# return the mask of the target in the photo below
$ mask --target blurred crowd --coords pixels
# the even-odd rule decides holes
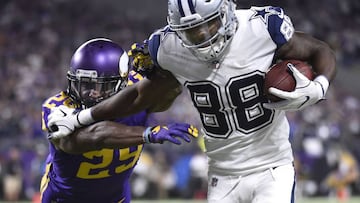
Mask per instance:
[[[31,1],[23,0],[1,0],[0,5],[0,96],[0,199],[14,200],[23,199],[33,199],[38,193],[39,185],[48,148],[48,144],[44,134],[41,130],[41,104],[48,97],[67,87],[66,74],[71,56],[77,46],[91,38],[100,37],[110,38],[127,48],[134,42],[141,42],[155,29],[166,24],[166,0],[157,0],[158,4],[149,4],[138,7],[143,1],[93,1],[80,0],[76,2],[68,0]],[[359,81],[347,81],[335,80],[328,93],[326,101],[300,112],[288,114],[291,126],[291,140],[296,158],[295,165],[298,171],[298,195],[305,196],[360,194],[360,183],[357,166],[360,162],[360,94],[353,94],[353,89],[359,86]],[[175,146],[167,144],[146,146],[140,162],[136,168],[133,178],[133,192],[135,198],[206,198],[206,158],[202,151],[202,143],[200,139],[187,145]],[[271,4],[283,7],[297,29],[308,33],[329,43],[336,52],[340,71],[360,75],[360,30],[360,0],[324,0],[312,1],[289,0],[287,1],[272,1]],[[152,115],[149,124],[157,122],[166,123],[173,121],[189,121],[200,127],[195,111],[185,96],[186,91],[176,101],[169,111]],[[238,1],[239,7],[247,8],[251,5],[268,5],[266,1]],[[187,109],[177,103],[188,105]]]

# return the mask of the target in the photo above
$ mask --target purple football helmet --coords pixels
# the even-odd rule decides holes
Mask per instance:
[[[67,77],[69,82],[68,89],[68,93],[70,97],[83,106],[83,108],[88,108],[105,99],[113,95],[122,89],[126,85],[129,66],[129,59],[125,50],[115,43],[108,39],[102,38],[97,38],[88,41],[81,45],[75,52],[71,60],[70,69],[67,74]]]

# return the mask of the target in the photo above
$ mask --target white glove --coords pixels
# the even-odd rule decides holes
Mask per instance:
[[[48,139],[58,139],[69,135],[70,134],[77,128],[88,125],[94,122],[94,119],[92,118],[90,109],[86,109],[81,111],[76,111],[75,109],[71,108],[62,105],[52,109],[52,110],[48,117],[48,126],[50,130],[50,134],[48,135]]]
[[[313,81],[309,80],[306,76],[299,72],[293,65],[288,67],[292,73],[296,81],[296,85],[295,90],[291,92],[283,91],[279,89],[273,87],[269,88],[269,93],[270,93],[280,98],[285,99],[278,102],[264,103],[264,108],[281,110],[292,111],[300,110],[308,106],[316,103],[321,100],[325,98],[325,95],[329,85],[329,82],[325,76],[321,75],[315,78]]]

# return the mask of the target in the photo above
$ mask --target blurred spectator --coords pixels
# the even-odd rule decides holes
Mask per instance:
[[[197,150],[196,150],[191,158],[189,165],[190,165],[190,170],[191,174],[190,179],[188,185],[190,191],[192,192],[191,197],[193,199],[206,199],[207,195],[207,186],[208,188],[207,179],[207,172],[208,168],[207,164],[207,156],[199,149]]]
[[[7,202],[8,201],[16,202],[20,200],[21,193],[22,189],[22,182],[23,180],[22,175],[21,154],[21,153],[17,147],[11,147],[8,152],[8,157],[6,163],[5,161],[4,170],[3,186],[4,190],[4,198]]]
[[[0,94],[0,151],[2,174],[9,167],[6,161],[9,146],[16,144],[21,155],[22,186],[20,190],[24,198],[29,199],[38,192],[38,180],[42,171],[44,149],[45,137],[40,130],[41,122],[41,104],[46,97],[59,91],[58,86],[67,86],[59,75],[64,75],[74,49],[82,42],[95,37],[104,37],[113,39],[124,47],[129,47],[134,42],[141,42],[156,28],[166,24],[167,6],[166,0],[148,1],[78,0],[75,7],[72,0],[55,0],[51,1],[1,0],[0,7],[0,79],[1,83]],[[289,113],[291,129],[291,141],[293,145],[299,176],[299,192],[308,196],[327,195],[327,191],[322,184],[331,168],[327,155],[329,150],[328,143],[334,139],[351,154],[356,162],[360,163],[360,93],[356,87],[360,87],[359,75],[360,59],[360,1],[356,0],[291,0],[285,1],[237,0],[238,7],[246,8],[252,5],[270,5],[281,6],[291,18],[296,29],[307,32],[329,43],[337,54],[339,75],[329,90],[326,101],[321,105],[317,105],[298,113]],[[134,181],[138,183],[133,191],[136,198],[157,198],[178,195],[201,197],[204,192],[200,182],[207,174],[202,168],[205,161],[199,152],[197,142],[186,146],[174,147],[164,145],[158,150],[149,148],[136,168],[138,174],[134,176]],[[180,121],[189,121],[201,126],[188,97],[180,96],[169,111],[153,115],[153,122],[169,123],[169,117],[173,117]],[[182,187],[177,188],[177,177],[173,167],[183,158],[184,152],[188,153],[188,179],[186,183],[191,187],[196,184],[202,189],[195,194],[183,193]],[[353,187],[352,194],[360,194],[360,187]],[[177,106],[177,101],[184,104]],[[305,185],[301,190],[301,184]],[[187,108],[182,107],[187,104]]]
[[[346,202],[350,197],[352,192],[351,189],[351,185],[360,182],[359,177],[359,170],[357,162],[353,155],[346,150],[341,147],[342,146],[332,146],[328,153],[331,170],[327,177],[325,181],[326,186],[330,188],[330,195],[335,196],[340,203]]]

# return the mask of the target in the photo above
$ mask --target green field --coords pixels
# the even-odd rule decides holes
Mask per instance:
[[[340,202],[335,199],[323,198],[306,198],[296,199],[298,200],[294,203],[360,203],[360,197],[355,197],[357,198],[352,198],[345,202]],[[186,200],[151,200],[153,201],[147,200],[136,200],[138,201],[133,201],[133,203],[174,203],[206,203],[206,201],[202,201]]]
[[[340,202],[335,199],[323,198],[302,198],[297,200],[296,203],[360,203],[360,197],[354,197],[345,202]],[[206,201],[187,200],[135,200],[131,202],[134,203],[177,203],[206,203]],[[20,202],[16,202],[19,203],[32,203],[30,202],[22,201]],[[1,201],[0,199],[0,203],[9,203],[11,202]]]

